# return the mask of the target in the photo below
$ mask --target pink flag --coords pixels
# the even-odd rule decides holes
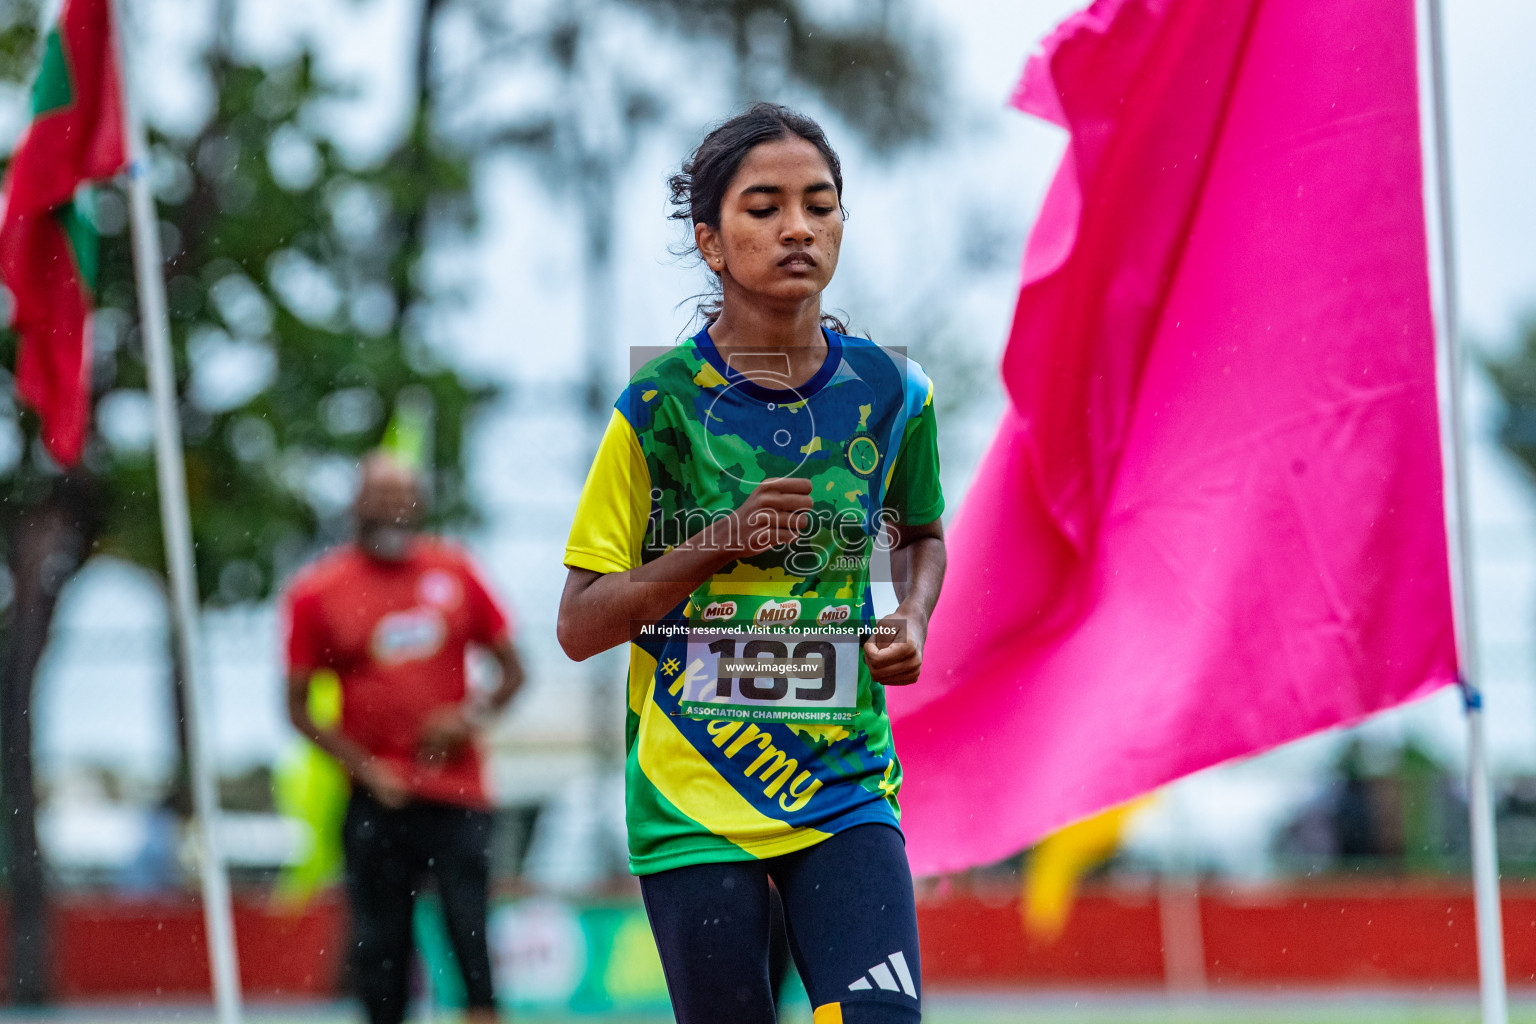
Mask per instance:
[[[1065,126],[1072,139],[1028,243],[1016,316],[1002,370],[1012,404],[949,532],[949,570],[918,686],[889,690],[904,769],[904,823],[914,870],[923,875],[1003,858],[1060,826],[1183,775],[1402,703],[1455,679],[1425,235],[1412,0],[1101,0],[1063,23],[1025,70],[1015,105]]]

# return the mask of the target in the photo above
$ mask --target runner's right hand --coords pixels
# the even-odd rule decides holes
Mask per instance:
[[[733,515],[731,544],[740,549],[743,556],[749,556],[793,542],[809,523],[812,506],[810,480],[795,478],[769,478],[758,485]]]

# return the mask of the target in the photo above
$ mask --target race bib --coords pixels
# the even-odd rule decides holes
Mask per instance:
[[[862,656],[860,636],[851,628],[833,629],[740,627],[732,624],[720,626],[695,626],[688,628],[686,652],[687,679],[680,703],[681,713],[693,717],[755,721],[823,723],[852,721],[857,714],[859,670]]]

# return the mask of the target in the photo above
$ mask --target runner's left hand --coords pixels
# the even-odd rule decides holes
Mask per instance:
[[[926,633],[926,619],[919,614],[910,613],[899,607],[896,611],[879,622],[878,626],[893,626],[903,631],[900,640],[874,636],[863,645],[863,654],[874,681],[887,685],[908,685],[917,682],[922,663],[922,650]]]

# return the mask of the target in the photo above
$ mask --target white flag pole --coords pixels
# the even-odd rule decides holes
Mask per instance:
[[[1508,1024],[1507,991],[1493,798],[1487,759],[1481,680],[1476,650],[1462,388],[1463,355],[1458,334],[1457,281],[1449,147],[1443,12],[1440,0],[1423,0],[1417,5],[1420,107],[1424,153],[1426,223],[1430,257],[1429,265],[1436,351],[1448,549],[1455,638],[1468,732],[1468,794],[1482,1017],[1484,1024]]]
[[[241,1017],[240,992],[228,877],[216,827],[218,804],[201,708],[206,679],[198,625],[196,580],[182,444],[169,335],[158,218],[149,185],[148,149],[140,113],[134,100],[118,2],[113,19],[122,84],[129,162],[128,176],[133,249],[145,360],[155,412],[155,449],[160,511],[169,573],[177,650],[182,664],[193,802],[197,822],[200,878],[213,987],[219,1024],[239,1024]]]

